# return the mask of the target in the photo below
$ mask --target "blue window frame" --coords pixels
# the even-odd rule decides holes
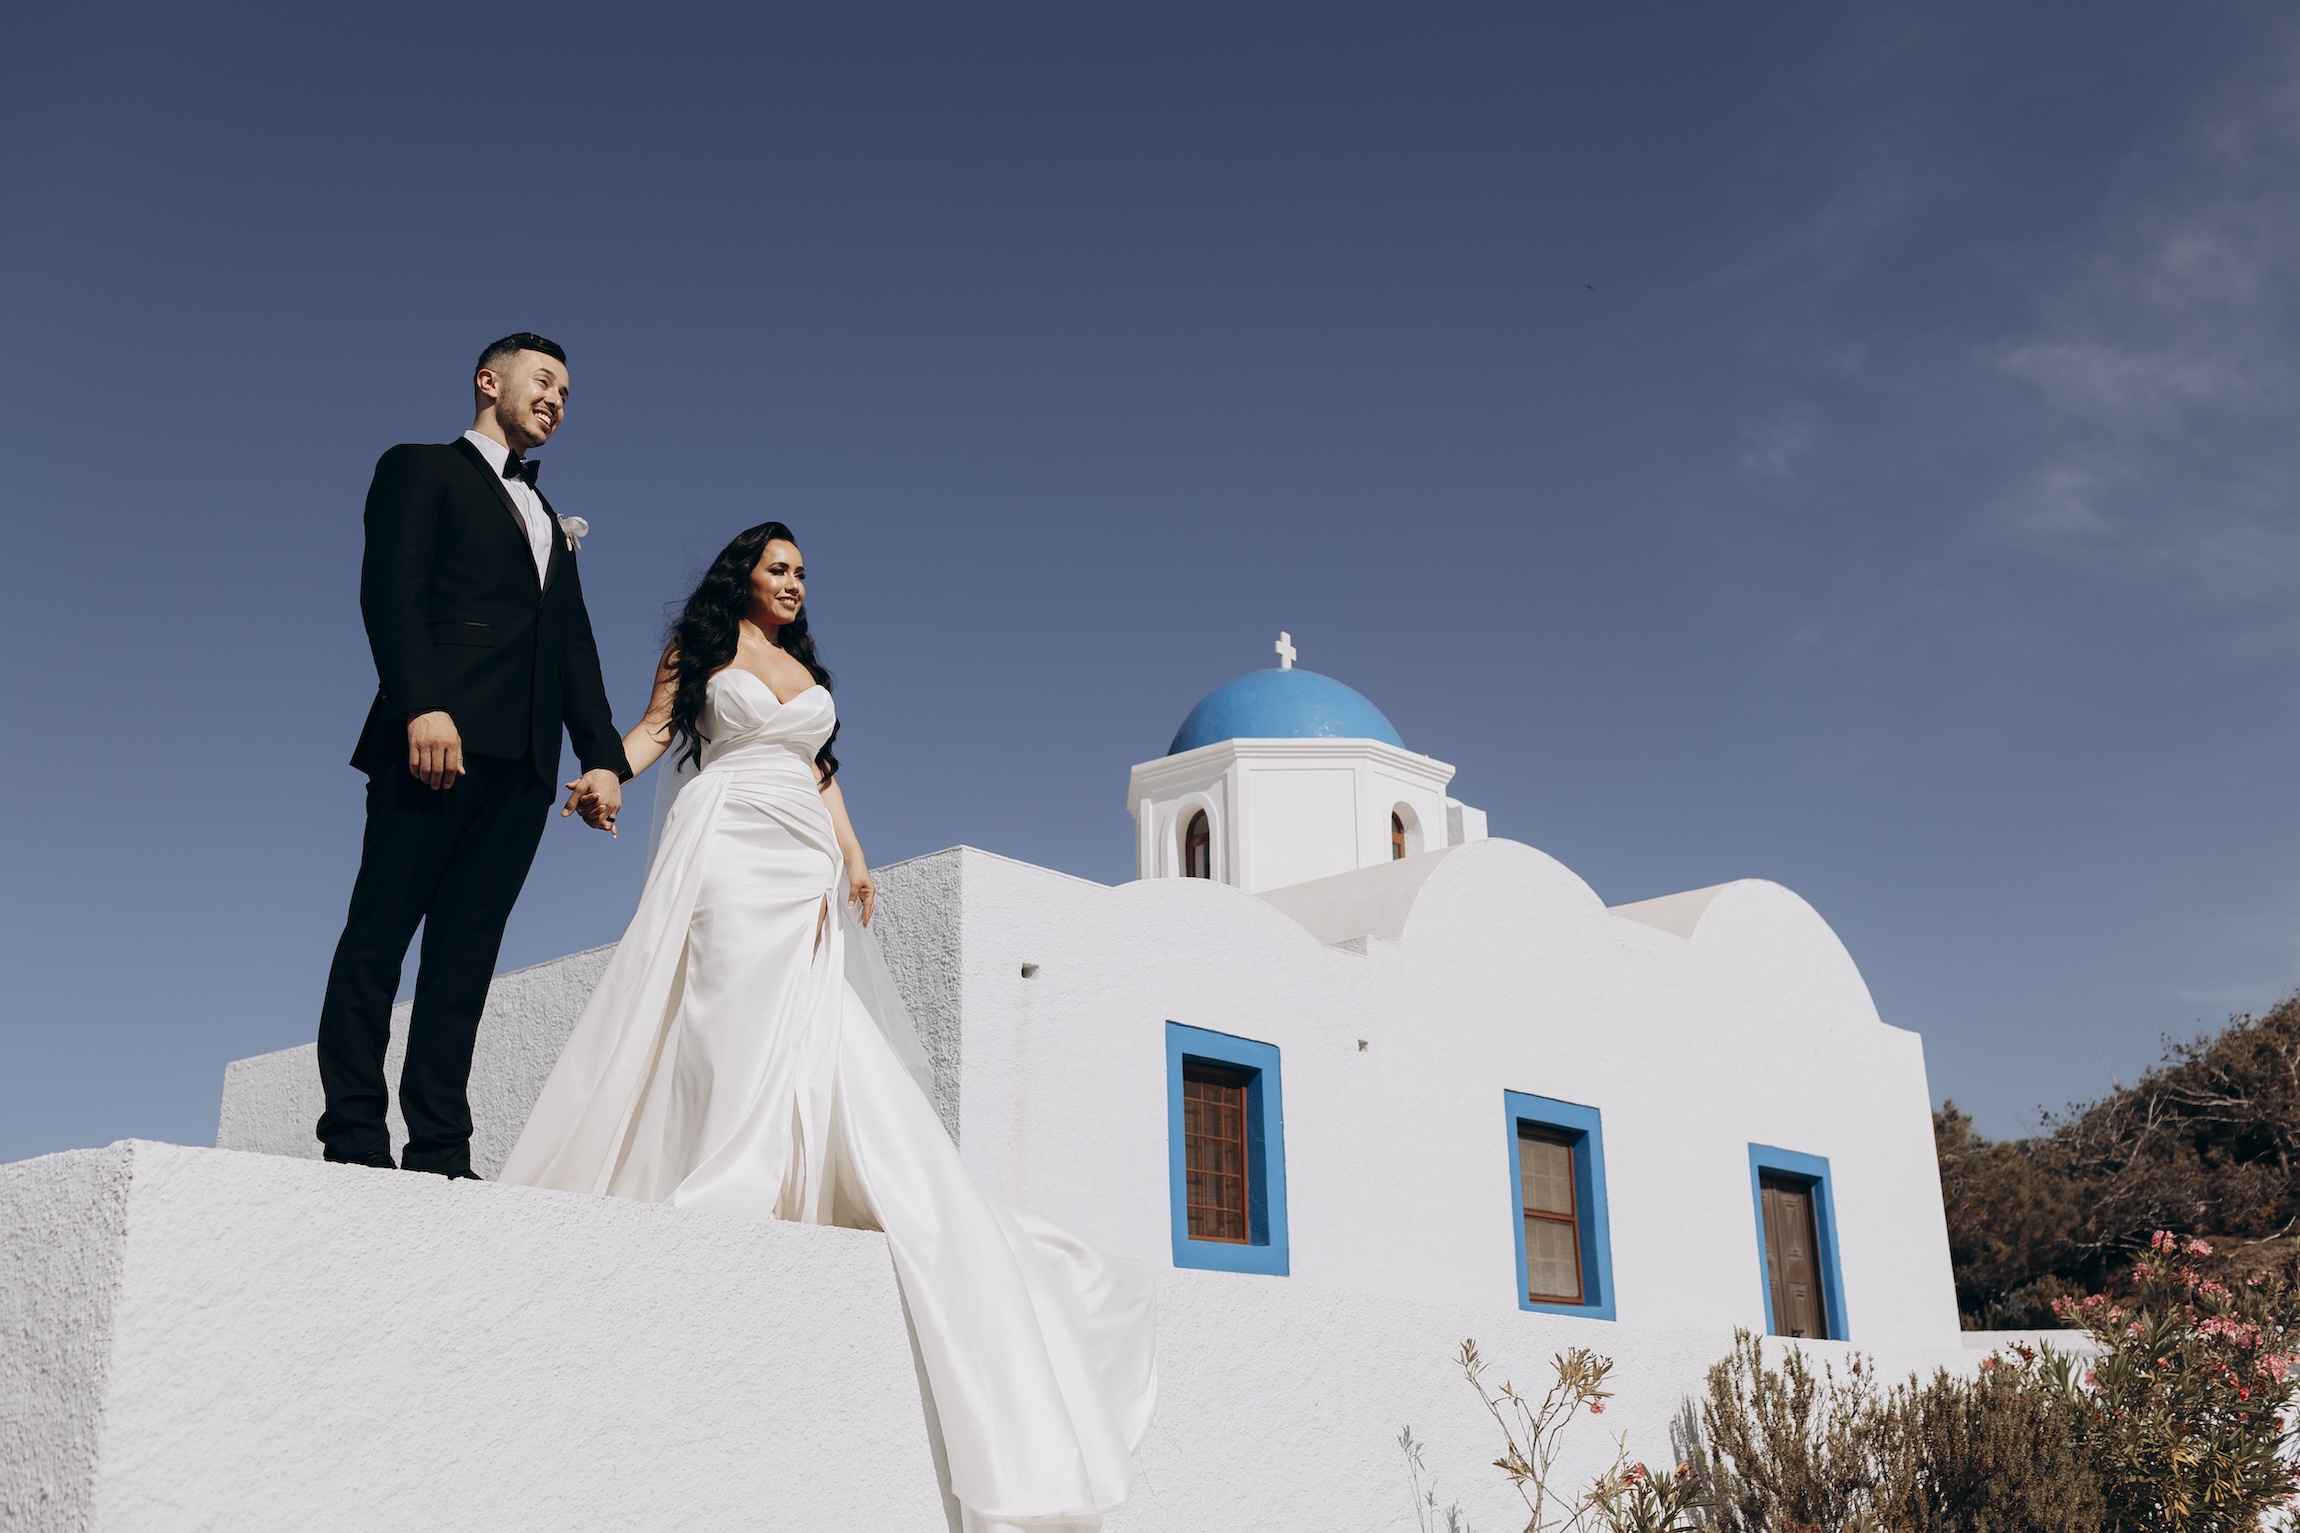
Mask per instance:
[[[1758,1244],[1758,1277],[1763,1298],[1767,1333],[1778,1332],[1767,1240],[1764,1183],[1768,1178],[1802,1184],[1810,1189],[1815,1251],[1824,1306],[1823,1318],[1828,1339],[1842,1341],[1851,1339],[1843,1288],[1830,1165],[1826,1158],[1754,1143],[1749,1146],[1750,1174]]]
[[[1520,1309],[1607,1320],[1615,1318],[1601,1118],[1598,1108],[1505,1090],[1505,1110],[1516,1259],[1516,1291]],[[1574,1238],[1577,1248],[1581,1294],[1579,1303],[1562,1303],[1531,1297],[1527,1245],[1528,1206],[1521,1141],[1529,1137],[1561,1143],[1571,1152]]]
[[[1178,1267],[1285,1276],[1289,1271],[1280,1055],[1276,1046],[1171,1022],[1166,1029],[1168,1080],[1170,1200],[1173,1259]],[[1244,1088],[1245,1240],[1194,1239],[1190,1230],[1188,1150],[1185,1125],[1185,1075],[1210,1071]]]

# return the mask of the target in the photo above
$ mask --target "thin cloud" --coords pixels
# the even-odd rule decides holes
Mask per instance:
[[[2031,343],[2005,350],[1994,361],[1998,368],[2033,387],[2048,407],[2081,421],[2121,433],[2175,430],[2197,408],[2244,398],[2258,392],[2244,371],[2225,356],[2162,351],[2136,352],[2099,340]]]
[[[2300,301],[2300,48],[2287,47],[2275,80],[2203,123],[2175,147],[2127,170],[2124,191],[2083,259],[2044,282],[2032,333],[1984,353],[1983,365],[2016,384],[2033,415],[2027,434],[2038,456],[2007,465],[2006,488],[1989,501],[2000,534],[2096,573],[2226,605],[2284,596],[2300,587],[2300,539],[2293,530],[2300,499],[2300,397],[2289,361]]]
[[[1799,480],[1801,467],[1818,451],[1818,434],[1813,422],[1804,416],[1785,416],[1755,427],[1746,433],[1747,445],[1740,458],[1740,465],[1744,472],[1756,478],[1781,483]]]

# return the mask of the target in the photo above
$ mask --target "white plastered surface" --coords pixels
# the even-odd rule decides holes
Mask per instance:
[[[231,1152],[132,1142],[25,1163],[50,1178],[128,1167],[128,1219],[112,1238],[120,1274],[107,1325],[72,1328],[104,1357],[88,1518],[35,1511],[10,1528],[307,1533],[310,1529],[843,1528],[940,1533],[948,1526],[907,1327],[883,1238],[863,1231],[743,1222],[623,1202]],[[43,1193],[20,1175],[0,1189],[7,1262],[40,1245]],[[79,1432],[84,1393],[68,1389],[33,1414]],[[0,1338],[0,1378],[26,1375],[21,1333]]]
[[[734,1220],[657,1206],[220,1151],[131,1142],[12,1166],[0,1183],[0,1269],[14,1274],[62,1220],[109,1260],[64,1262],[46,1290],[94,1367],[59,1375],[36,1335],[0,1333],[0,1372],[11,1406],[96,1450],[46,1461],[82,1478],[41,1503],[13,1503],[8,1527],[30,1533],[431,1529],[475,1533],[762,1529],[839,1533],[942,1533],[950,1527],[930,1421],[883,1239],[866,1232]],[[1612,1412],[1577,1427],[1561,1472],[1582,1481],[1607,1463],[1619,1433],[1641,1458],[1669,1460],[1668,1422],[1724,1345],[1714,1332],[1651,1330],[1232,1274],[1170,1271],[1160,1289],[1162,1395],[1131,1502],[1110,1520],[1111,1533],[1321,1533],[1415,1528],[1396,1436],[1411,1423],[1445,1500],[1460,1499],[1477,1527],[1511,1527],[1512,1496],[1490,1465],[1500,1443],[1450,1357],[1472,1335],[1503,1376],[1538,1387],[1552,1354],[1571,1343],[1597,1346],[1619,1359]],[[1883,1347],[1887,1373],[1974,1366],[1976,1353]],[[77,1220],[111,1198],[125,1219]]]
[[[1441,1484],[1480,1527],[1512,1525],[1490,1425],[1448,1360],[1466,1335],[1521,1384],[1538,1383],[1558,1347],[1582,1342],[1619,1360],[1615,1410],[1582,1432],[1567,1473],[1595,1473],[1620,1429],[1640,1456],[1668,1459],[1667,1421],[1764,1303],[1746,1150],[1761,1142],[1830,1160],[1853,1342],[1892,1375],[1978,1361],[1956,1329],[1920,1039],[1881,1023],[1853,961],[1815,911],[1780,886],[1751,880],[1614,910],[1558,862],[1517,843],[1485,841],[1257,899],[1216,881],[1162,879],[1109,888],[964,847],[881,870],[888,957],[937,1067],[937,1103],[985,1184],[1116,1252],[1169,1263],[1164,1026],[1174,1020],[1280,1048],[1292,1276],[1169,1271],[1161,1299],[1162,1402],[1120,1530],[1413,1528],[1395,1436],[1410,1421]],[[309,1047],[233,1065],[218,1137],[271,1158],[139,1146],[6,1168],[3,1274],[38,1273],[0,1345],[4,1493],[47,1487],[40,1527],[900,1527],[943,1514],[900,1311],[878,1238],[304,1163],[319,1106]],[[1515,1307],[1504,1089],[1596,1106],[1603,1112],[1617,1323],[1530,1314]],[[482,1169],[499,1164],[607,956],[598,949],[497,980],[472,1082]],[[270,1522],[272,1500],[309,1520]]]

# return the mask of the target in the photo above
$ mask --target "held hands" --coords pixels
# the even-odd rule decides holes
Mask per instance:
[[[875,908],[875,887],[868,868],[858,856],[847,860],[847,872],[850,889],[850,902],[856,906],[859,923],[868,928]]]
[[[589,771],[566,784],[570,797],[561,811],[562,819],[572,814],[579,815],[586,824],[614,835],[621,805],[621,783],[616,773],[602,768]]]
[[[450,715],[446,711],[434,710],[408,719],[409,769],[412,775],[434,790],[446,789],[465,773],[459,733]]]

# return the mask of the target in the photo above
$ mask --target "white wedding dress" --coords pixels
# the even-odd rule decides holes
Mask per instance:
[[[1108,1258],[1048,1223],[1004,1206],[977,1186],[922,1088],[926,1060],[870,934],[853,920],[833,829],[811,763],[836,722],[830,693],[818,685],[784,704],[758,676],[732,667],[711,677],[705,759],[673,803],[635,915],[501,1173],[501,1180],[734,1214],[884,1230],[928,1379],[967,1533],[1084,1533],[1125,1498],[1154,1400],[1154,1274],[1145,1265]]]

